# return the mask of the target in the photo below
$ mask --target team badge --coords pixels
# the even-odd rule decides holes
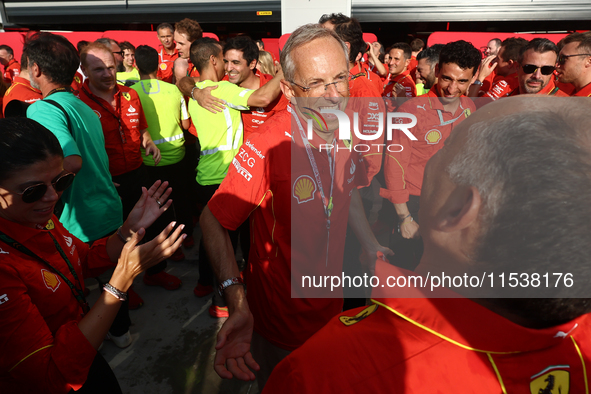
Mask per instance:
[[[166,71],[167,67],[166,63],[161,63],[160,65],[160,69],[164,71],[165,69]]]
[[[436,129],[431,129],[433,130],[428,131],[425,136],[425,141],[429,144],[436,144],[442,139],[442,135],[440,131]]]
[[[122,92],[122,96],[128,101],[130,101],[131,97],[129,93],[127,92]],[[133,111],[129,111],[131,112],[135,112],[135,110]]]
[[[45,227],[46,230],[51,230],[55,228],[55,226],[54,222],[50,219],[47,223]]]
[[[99,111],[95,110],[93,110],[100,120],[101,116],[101,115]]]
[[[293,197],[297,199],[298,203],[299,204],[313,200],[317,188],[315,182],[310,176],[306,175],[302,175],[295,180],[293,187]]]
[[[550,366],[539,373],[531,377],[530,388],[531,394],[569,394],[570,378],[570,374],[568,370],[571,367],[567,365],[558,365],[556,366]]]
[[[376,102],[369,102],[369,109],[372,110],[379,110],[379,104]]]
[[[364,309],[359,313],[356,315],[351,317],[347,316],[340,316],[339,319],[345,326],[350,326],[364,319],[373,313],[378,309],[378,304],[374,304]]]
[[[80,78],[76,75],[74,78],[74,79],[79,85],[81,82]]]
[[[41,272],[44,283],[46,287],[54,292],[55,292],[61,283],[60,279],[53,273],[47,270],[43,269],[42,268]]]

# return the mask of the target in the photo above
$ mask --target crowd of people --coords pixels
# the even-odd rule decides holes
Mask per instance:
[[[556,44],[546,38],[491,40],[484,53],[465,40],[426,47],[421,39],[390,44],[364,42],[360,22],[341,14],[330,14],[293,32],[281,50],[279,62],[261,43],[241,34],[221,42],[204,36],[199,23],[190,19],[158,25],[159,49],[106,38],[74,45],[58,34],[38,32],[27,37],[19,64],[11,47],[0,45],[4,90],[0,131],[0,336],[0,392],[120,392],[116,378],[97,350],[107,334],[120,348],[131,344],[129,311],[145,304],[131,284],[142,271],[144,284],[175,291],[183,286],[180,279],[166,272],[167,263],[184,260],[183,248],[195,247],[194,227],[199,224],[199,281],[192,290],[196,297],[213,297],[209,315],[225,319],[218,335],[214,368],[221,377],[257,381],[260,392],[528,392],[576,392],[588,390],[586,366],[591,358],[589,303],[585,296],[530,299],[400,299],[344,289],[328,297],[325,289],[306,289],[301,285],[306,274],[326,277],[380,273],[424,276],[433,271],[470,272],[474,266],[527,272],[548,271],[553,263],[587,281],[591,219],[587,197],[591,191],[588,100],[565,100],[564,96],[591,97],[591,33],[572,33]],[[115,270],[90,309],[83,280],[110,269]],[[360,114],[361,121],[345,139],[337,112]],[[380,210],[377,220],[367,220],[377,205]],[[386,233],[387,244],[381,245],[375,235]],[[245,264],[235,259],[240,247]],[[369,139],[368,150],[355,149]]]

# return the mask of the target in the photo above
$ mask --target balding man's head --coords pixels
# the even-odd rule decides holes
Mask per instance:
[[[591,244],[591,205],[588,200],[591,193],[591,134],[588,130],[591,117],[588,110],[591,100],[579,100],[526,96],[506,99],[484,107],[456,128],[441,151],[430,160],[426,168],[422,191],[420,220],[425,252],[421,265],[443,264],[446,271],[454,266],[458,273],[474,270],[504,272],[570,272],[581,281],[590,279],[587,245]],[[494,300],[538,325],[551,325],[566,321],[589,311],[589,302],[555,298],[547,300],[512,300],[510,305]],[[549,290],[546,297],[559,297],[562,293]]]

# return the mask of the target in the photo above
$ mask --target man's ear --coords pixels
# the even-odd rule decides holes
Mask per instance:
[[[435,73],[436,77],[439,77],[439,63],[436,63],[435,68]]]
[[[280,82],[280,86],[281,90],[289,102],[290,100],[291,102],[292,97],[294,97],[294,93],[292,85],[287,81],[287,80],[283,79]]]
[[[409,68],[408,67],[410,64],[411,60],[410,58],[405,61],[405,66],[406,70],[411,71],[407,69]]]
[[[458,186],[450,195],[448,199],[438,214],[438,227],[440,231],[449,232],[460,231],[469,227],[477,223],[479,214],[482,206],[482,200],[479,192],[474,186]]]
[[[355,62],[361,61],[360,60],[363,56],[364,55],[360,52],[359,52],[356,57]]]
[[[254,70],[256,68],[258,61],[257,59],[256,59],[252,61],[249,66],[250,70]]]
[[[29,71],[30,75],[34,76],[35,78],[39,78],[41,75],[41,71],[39,67],[36,63],[29,63]]]

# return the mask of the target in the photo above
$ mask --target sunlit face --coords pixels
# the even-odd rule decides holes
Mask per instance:
[[[552,51],[542,53],[536,52],[532,49],[530,49],[524,52],[522,61],[518,71],[518,78],[521,94],[535,94],[541,91],[550,81],[553,74],[545,75],[541,74],[541,67],[546,66],[555,67],[557,55]],[[525,65],[534,65],[538,67],[534,73],[526,74],[521,67]]]
[[[416,71],[416,79],[417,83],[423,83],[425,89],[429,89],[435,84],[436,80],[435,67],[431,67],[430,63],[429,63],[428,59],[420,59],[417,66]]]
[[[189,59],[190,55],[190,47],[192,43],[188,39],[188,37],[184,34],[177,31],[175,31],[174,34],[174,39],[176,42],[176,48],[179,54],[179,57],[185,59]]]
[[[13,59],[13,55],[9,54],[7,50],[3,49],[1,49],[0,52],[0,65],[1,63],[4,67],[5,66]]]
[[[384,57],[384,62],[385,64],[389,64],[390,58],[390,57],[389,53],[386,53]]]
[[[38,225],[44,226],[52,216],[54,207],[62,193],[56,192],[51,184],[57,178],[64,173],[63,166],[63,158],[60,156],[52,156],[47,159],[38,162],[16,172],[7,180],[0,182],[0,216],[7,220],[21,224],[28,227],[34,227]],[[28,187],[40,183],[44,183],[49,186],[44,196],[38,201],[31,203],[24,203],[20,194]]]
[[[291,88],[286,92],[287,99],[295,98],[296,104],[296,109],[302,118],[314,118],[310,115],[306,115],[314,112],[319,113],[324,109],[345,110],[349,96],[348,79],[349,75],[348,62],[341,45],[334,38],[320,38],[309,42],[294,49],[292,55],[295,65],[294,81],[289,81]],[[329,138],[338,127],[338,121],[335,115],[324,113],[321,117],[326,121],[326,125],[319,126],[317,122],[313,122],[314,131],[322,138]],[[302,87],[313,87],[308,91],[302,89]],[[325,89],[325,84],[329,84]]]
[[[135,53],[134,51],[129,49],[125,49],[124,51],[123,49],[123,63],[126,67],[131,68],[133,67],[135,59]]]
[[[111,53],[101,50],[92,50],[88,52],[85,63],[82,67],[82,70],[89,80],[89,84],[96,89],[104,92],[112,90],[116,84],[116,66],[114,58]]]
[[[562,64],[557,64],[557,69],[559,81],[563,83],[574,83],[581,75],[584,72],[585,64],[589,62],[590,56],[586,55],[584,56],[574,56],[565,58],[564,63]],[[578,42],[572,42],[565,45],[560,52],[560,56],[570,56],[584,53],[584,51],[578,48],[579,44]]]
[[[497,46],[495,41],[489,41],[487,47],[485,51],[485,55],[488,56],[494,56],[498,55],[499,49],[499,47]]]
[[[505,47],[501,47],[497,55],[496,60],[497,65],[496,70],[496,74],[502,76],[507,76],[511,74],[515,71],[512,66],[513,62],[510,60],[505,61],[503,58],[505,51]]]
[[[445,105],[454,102],[459,99],[459,97],[465,94],[473,80],[473,68],[467,69],[463,69],[454,63],[445,63],[439,67],[437,75],[437,92],[441,102]]]
[[[167,49],[171,50],[174,46],[175,45],[173,32],[168,28],[161,28],[158,32],[158,38],[163,46]]]
[[[224,57],[221,45],[218,46],[220,50],[216,58],[215,67],[214,67],[216,71],[218,80],[222,80],[226,72],[225,70]]]
[[[410,63],[410,59],[405,59],[403,50],[399,49],[392,49],[389,53],[390,60],[388,61],[389,71],[392,76],[396,76],[402,73],[407,70],[407,68]]]
[[[235,49],[230,49],[224,53],[225,70],[229,78],[229,82],[239,85],[251,76],[256,65],[257,61],[253,60],[249,65],[245,59],[244,59],[242,51]]]

